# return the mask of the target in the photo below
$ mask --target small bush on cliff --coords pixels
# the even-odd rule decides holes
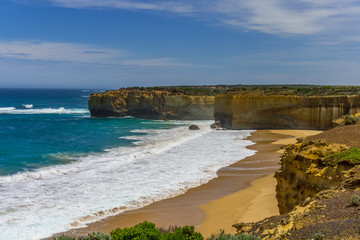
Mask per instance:
[[[345,116],[345,125],[349,125],[356,124],[359,120],[356,116],[346,115]]]
[[[325,163],[331,165],[335,165],[341,162],[346,162],[352,164],[356,164],[360,163],[360,149],[356,148],[353,147],[345,151],[327,156],[326,158],[325,156]]]
[[[320,233],[316,233],[315,235],[314,233],[314,237],[312,239],[316,240],[320,240],[324,239],[324,234]]]
[[[351,202],[350,200],[351,205],[356,207],[360,205],[360,196],[358,195],[356,195],[352,197]]]

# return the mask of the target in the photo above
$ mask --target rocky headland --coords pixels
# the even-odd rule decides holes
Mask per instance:
[[[344,115],[360,112],[360,88],[354,87],[339,87],[309,86],[303,87],[275,86],[271,87],[249,86],[217,86],[205,87],[167,87],[145,88],[130,88],[91,94],[89,98],[89,109],[92,116],[99,117],[116,116],[114,117],[130,116],[153,119],[198,120],[215,120],[220,122],[220,127],[230,129],[328,129],[333,125],[332,121]]]
[[[214,119],[213,115],[215,100],[215,96],[200,94],[187,94],[181,91],[172,91],[161,89],[145,89],[132,88],[128,89],[123,89],[104,92],[106,93],[94,93],[89,96],[89,109],[92,116],[101,117],[105,117],[112,116],[116,117],[131,116],[150,119],[156,119],[193,120],[210,120]]]

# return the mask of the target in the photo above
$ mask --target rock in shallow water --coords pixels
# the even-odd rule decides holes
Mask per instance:
[[[200,130],[200,128],[196,125],[193,124],[189,126],[189,130]]]
[[[220,121],[216,121],[216,122],[210,125],[211,130],[212,129],[216,129],[217,130],[221,129],[220,125]]]

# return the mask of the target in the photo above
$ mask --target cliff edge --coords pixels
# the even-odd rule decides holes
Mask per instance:
[[[89,96],[89,109],[91,113],[91,116],[99,117],[116,116],[114,117],[131,116],[152,119],[164,119],[187,120],[212,120],[215,100],[215,97],[210,95],[190,95],[175,91],[158,90],[121,89],[120,90],[108,91],[104,93],[94,93]]]
[[[278,204],[281,215],[268,218],[255,223],[241,223],[233,225],[240,233],[245,232],[249,234],[253,234],[263,239],[360,239],[360,148],[360,140],[360,124],[337,127],[314,136],[299,140],[296,144],[292,144],[285,147],[285,151],[281,159],[281,167],[275,174],[278,183],[276,189]]]
[[[154,119],[197,120],[212,120],[219,121],[222,128],[233,129],[327,129],[334,125],[333,121],[343,115],[360,112],[360,87],[327,87],[323,86],[293,87],[261,87],[249,86],[245,87],[233,86],[199,86],[197,87],[165,87],[143,88],[125,88],[117,90],[91,94],[89,98],[89,109],[93,117],[113,116],[117,117],[126,116]]]

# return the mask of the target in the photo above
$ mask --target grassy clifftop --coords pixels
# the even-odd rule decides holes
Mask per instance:
[[[202,86],[170,86],[148,87],[146,88],[140,87],[123,88],[119,90],[147,91],[151,91],[155,90],[166,91],[176,94],[195,95],[207,95],[214,96],[220,94],[239,94],[241,95],[246,94],[250,94],[279,95],[288,95],[311,96],[344,95],[360,95],[360,86],[331,86],[309,85],[219,85],[209,86],[206,85]]]

